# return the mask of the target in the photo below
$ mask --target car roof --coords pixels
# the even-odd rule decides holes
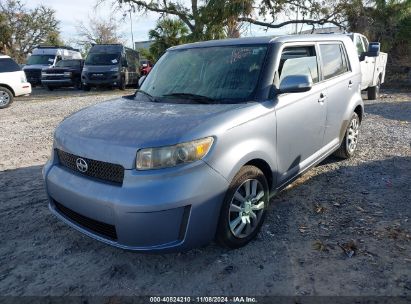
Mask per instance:
[[[169,48],[169,50],[174,50],[195,48],[206,47],[223,46],[246,45],[260,45],[277,43],[296,42],[304,42],[327,41],[342,41],[347,40],[347,36],[343,34],[330,34],[315,34],[293,35],[270,36],[254,37],[250,37],[230,39],[212,40],[181,45]]]

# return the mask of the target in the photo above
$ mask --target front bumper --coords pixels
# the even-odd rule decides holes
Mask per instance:
[[[65,79],[42,79],[41,81],[43,86],[73,86],[75,85],[75,81],[73,79],[69,78]]]
[[[229,183],[220,175],[205,163],[200,161],[185,168],[177,168],[157,170],[150,172],[142,172],[135,170],[125,170],[124,180],[122,186],[107,184],[76,173],[51,160],[45,166],[43,170],[49,201],[49,207],[52,213],[69,225],[81,232],[91,237],[111,245],[125,249],[139,251],[180,251],[203,245],[213,240],[216,230],[221,205]],[[108,237],[95,229],[91,229],[81,221],[62,211],[58,204],[62,205],[78,215],[114,228],[117,237]]]
[[[104,72],[106,73],[100,73],[101,75],[100,77],[92,76],[93,73],[83,73],[81,79],[83,84],[89,86],[103,86],[114,85],[114,86],[119,84],[121,79],[120,74],[116,73],[108,72]],[[99,73],[95,73],[93,74],[97,74]]]

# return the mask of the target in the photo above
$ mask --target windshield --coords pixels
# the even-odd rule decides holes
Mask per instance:
[[[51,65],[54,63],[55,55],[31,55],[28,60],[27,63],[27,65],[33,65],[37,64],[44,65]]]
[[[120,58],[120,54],[116,54],[96,53],[89,53],[86,59],[85,64],[88,65],[114,65],[119,63]]]
[[[59,67],[79,67],[80,65],[80,61],[76,60],[62,60],[55,64],[57,65],[54,66]]]
[[[168,51],[165,55],[161,57],[143,83],[140,89],[151,96],[156,99],[163,97],[170,98],[180,98],[189,99],[195,97],[200,97],[204,100],[221,101],[242,102],[250,99],[255,91],[261,71],[267,48],[266,46],[256,45],[251,46],[228,46],[218,47],[196,48]]]

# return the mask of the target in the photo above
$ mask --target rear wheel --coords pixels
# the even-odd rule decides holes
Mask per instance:
[[[256,167],[246,165],[237,174],[230,185],[225,197],[221,210],[217,232],[216,239],[218,243],[226,247],[233,248],[238,248],[245,245],[255,238],[259,231],[264,220],[269,198],[269,190],[267,181],[261,170]]]
[[[367,93],[368,100],[375,100],[379,98],[379,94],[381,82],[381,74],[378,78],[376,86],[370,87],[368,88]]]
[[[81,81],[77,81],[75,84],[75,88],[78,90],[81,90],[82,88],[82,82]]]
[[[334,154],[338,157],[346,159],[351,158],[354,154],[356,150],[358,142],[359,137],[359,133],[360,123],[359,116],[354,112],[351,117],[351,119],[349,123],[343,140],[340,147],[339,148]]]
[[[14,97],[12,92],[8,89],[0,86],[0,109],[7,108],[13,101]]]

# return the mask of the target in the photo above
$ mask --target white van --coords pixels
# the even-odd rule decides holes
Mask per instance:
[[[12,102],[15,96],[27,95],[31,93],[31,84],[27,82],[25,74],[21,69],[19,65],[12,59],[8,56],[0,55],[0,109],[8,107]]]
[[[38,46],[33,49],[31,56],[27,60],[27,62],[23,69],[26,75],[28,81],[33,85],[41,85],[41,74],[42,70],[47,68],[54,67],[56,63],[62,60],[73,59],[82,59],[82,56],[79,50],[64,46]]]

